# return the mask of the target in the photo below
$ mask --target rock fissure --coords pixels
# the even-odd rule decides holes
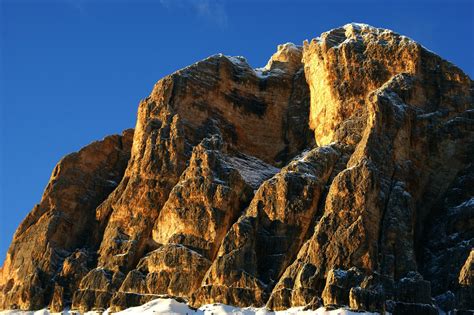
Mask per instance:
[[[381,273],[382,260],[381,258],[383,254],[382,253],[382,242],[384,227],[386,225],[385,221],[387,210],[389,206],[389,202],[391,197],[392,191],[394,187],[395,183],[395,173],[396,173],[395,169],[394,169],[390,178],[390,181],[388,193],[386,197],[385,204],[383,208],[379,224],[380,227],[378,239],[378,257],[377,272]]]

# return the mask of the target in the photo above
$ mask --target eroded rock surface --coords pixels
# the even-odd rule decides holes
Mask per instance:
[[[243,306],[247,305],[262,306],[268,298],[270,290],[286,266],[292,261],[304,238],[316,214],[318,202],[327,181],[338,156],[337,151],[331,147],[323,147],[311,150],[290,163],[273,177],[262,184],[245,212],[231,228],[224,239],[215,259],[204,280],[201,288],[194,294],[192,303],[196,305],[218,302],[235,305]]]
[[[35,309],[49,305],[55,311],[69,306],[80,311],[127,308],[163,295],[184,299],[196,307],[206,303],[223,303],[241,306],[264,306],[277,310],[295,306],[311,308],[348,306],[353,309],[398,314],[435,314],[440,310],[473,310],[473,228],[474,84],[462,71],[410,39],[391,31],[353,23],[331,30],[301,47],[291,44],[280,45],[265,67],[253,70],[243,57],[212,56],[158,81],[149,97],[140,102],[132,146],[131,131],[95,143],[59,162],[41,202],[18,228],[0,277],[1,308]]]
[[[303,305],[322,291],[324,280],[332,268],[358,268],[368,275],[376,272],[396,283],[417,269],[416,250],[424,230],[422,224],[461,169],[470,162],[469,155],[473,146],[473,121],[469,118],[473,104],[471,80],[459,70],[409,39],[389,31],[362,25],[349,25],[332,31],[304,46],[305,71],[311,90],[311,120],[317,143],[342,142],[355,146],[347,168],[338,174],[331,184],[321,220],[317,223],[314,234],[302,248],[296,260],[286,271],[277,285],[269,304],[284,307]],[[425,299],[414,299],[405,303],[431,303]],[[283,303],[280,295],[283,290],[290,297]],[[327,99],[332,99],[331,106],[327,106]],[[302,272],[310,269],[313,273]]]
[[[95,218],[95,209],[116,187],[123,175],[130,155],[133,134],[133,130],[126,130],[122,135],[110,136],[100,141],[94,142],[77,152],[64,157],[55,167],[40,203],[34,207],[18,228],[15,234],[0,275],[0,308],[5,309],[17,308],[24,309],[38,309],[48,305],[53,295],[53,308],[61,308],[65,304],[69,303],[72,292],[77,289],[77,285],[81,277],[92,266],[96,254],[87,251],[95,246],[92,237],[99,225]]]
[[[205,273],[209,268],[216,255],[219,245],[230,227],[249,203],[254,189],[265,179],[272,176],[278,169],[255,158],[241,154],[237,156],[228,155],[221,136],[217,134],[203,140],[194,148],[188,166],[171,192],[154,225],[152,235],[159,248],[141,260],[136,270],[131,270],[116,296],[158,294],[189,298],[200,285]],[[128,278],[138,276],[144,279],[144,285]],[[112,304],[118,308],[126,306],[112,301]]]

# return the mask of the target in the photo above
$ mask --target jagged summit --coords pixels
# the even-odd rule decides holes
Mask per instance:
[[[277,310],[298,306],[348,306],[355,310],[386,311],[396,314],[436,314],[438,307],[446,311],[473,309],[472,249],[474,245],[473,203],[474,109],[473,82],[461,70],[401,34],[353,22],[327,32],[300,47],[289,43],[280,46],[264,68],[252,69],[243,57],[214,55],[158,80],[151,94],[139,104],[135,130],[97,142],[62,160],[56,167],[42,199],[18,228],[0,275],[0,308],[38,309],[48,305],[57,312],[68,306],[78,310],[103,309],[120,310],[165,295],[183,299],[193,306],[217,302],[241,306],[263,306]]]
[[[392,36],[399,36],[408,42],[415,42],[411,38],[397,33],[391,30],[383,28],[378,28],[364,23],[360,23],[352,22],[336,28],[330,30],[323,33],[318,37],[311,40],[315,41],[319,41],[318,42],[326,40],[336,45],[331,46],[337,48],[345,41],[353,41],[362,40],[364,36],[368,36],[383,37],[389,38]],[[378,43],[383,45],[383,42],[378,41]]]

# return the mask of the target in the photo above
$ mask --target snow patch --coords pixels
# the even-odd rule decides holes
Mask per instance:
[[[248,155],[241,154],[240,156],[227,156],[226,161],[229,165],[237,170],[245,181],[254,189],[258,188],[262,182],[271,177],[275,174],[281,170],[256,158]]]
[[[363,28],[371,28],[375,29],[376,28],[364,23],[352,22],[345,25],[344,24],[344,28],[352,27],[359,30]]]
[[[338,269],[334,269],[333,272],[336,278],[346,278],[347,276],[347,272],[346,270]]]
[[[293,43],[289,42],[287,42],[287,43],[279,45],[278,45],[277,49],[278,51],[285,50],[292,50],[296,52],[299,52],[301,50],[301,46],[298,46]]]
[[[242,56],[225,56],[226,58],[234,64],[238,66],[248,66],[248,64],[246,58]]]
[[[352,42],[356,42],[358,41],[354,38],[346,38],[343,42],[339,43],[339,44],[332,47],[333,49],[337,49],[341,47],[343,45],[344,45],[348,44]]]
[[[423,114],[417,115],[417,118],[420,119],[429,119],[437,117],[442,117],[443,115],[444,114],[440,111],[433,111],[435,112],[431,112]]]
[[[456,215],[466,210],[474,207],[474,197],[472,197],[468,200],[467,200],[456,206],[449,208],[448,213],[451,216]]]
[[[396,115],[398,115],[398,117],[402,117],[402,116],[406,111],[407,106],[401,99],[398,94],[389,89],[387,89],[388,83],[386,83],[380,88],[379,89],[379,96],[386,98],[390,103],[392,105]]]
[[[367,24],[361,23],[357,23],[353,22],[344,25],[341,27],[334,28],[321,34],[321,36],[314,39],[319,43],[331,33],[335,31],[344,30],[346,39],[340,43],[331,47],[331,48],[338,49],[342,45],[355,41],[355,42],[363,40],[363,36],[367,34],[372,34],[381,35],[392,34],[398,37],[401,44],[416,44],[416,41],[406,36],[397,33],[389,29],[381,28],[374,27]],[[382,39],[379,44],[384,45],[386,44]],[[429,50],[424,47],[426,50]]]
[[[276,76],[285,74],[286,72],[280,69],[276,68],[270,70],[265,67],[261,68],[252,69],[257,77],[262,79],[271,76]]]
[[[457,206],[458,207],[474,207],[474,197],[471,197],[470,199],[464,202]]]
[[[116,181],[110,180],[105,181],[111,186],[118,186],[118,183]]]
[[[253,71],[256,76],[261,79],[263,79],[273,75],[278,75],[285,74],[285,71],[284,71],[280,69],[273,69],[271,70],[265,67],[252,69],[249,65],[245,57],[241,56],[230,56],[224,55],[225,59],[226,58],[236,66],[241,67],[248,68],[249,71]]]
[[[256,308],[250,307],[242,308],[221,304],[208,304],[203,306],[196,310],[192,309],[186,304],[173,299],[163,298],[159,298],[137,307],[132,307],[122,311],[112,314],[124,315],[137,314],[152,315],[156,314],[179,315],[223,315],[227,314],[238,315],[298,315],[296,314],[311,315],[374,315],[379,313],[363,312],[354,312],[347,309],[338,309],[329,311],[322,307],[314,311],[306,310],[302,307],[296,307],[281,311],[270,311],[264,308]],[[1,311],[0,315],[39,315],[62,314],[60,313],[50,313],[46,308],[38,311]],[[77,311],[66,310],[61,313],[65,315],[79,314]],[[99,312],[87,312],[86,315],[97,315],[102,314]],[[102,315],[111,315],[112,313],[107,309]]]

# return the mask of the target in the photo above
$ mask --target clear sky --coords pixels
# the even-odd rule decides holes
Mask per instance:
[[[308,1],[152,0],[0,0],[0,188],[0,265],[16,228],[25,216],[40,199],[54,166],[62,156],[74,151],[93,141],[134,126],[138,102],[149,94],[154,83],[165,75],[208,56],[220,52],[230,55],[244,55],[253,67],[263,66],[279,44],[287,42],[300,43],[332,28],[351,22],[361,22],[390,29],[408,36],[462,68],[469,76],[474,77],[474,0],[418,1]]]

